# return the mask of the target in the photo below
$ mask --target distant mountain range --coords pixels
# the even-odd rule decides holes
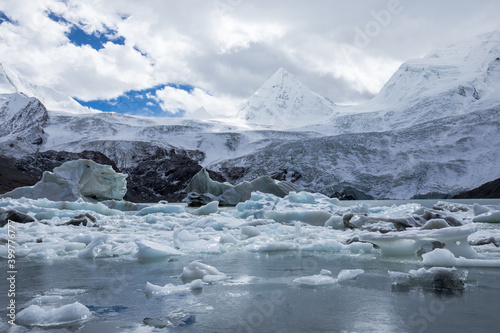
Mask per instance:
[[[293,181],[304,190],[349,198],[384,198],[405,199],[421,197],[447,198],[500,178],[500,31],[480,36],[466,43],[436,51],[421,59],[411,60],[401,65],[375,98],[360,106],[340,106],[310,90],[289,72],[281,68],[255,92],[233,119],[208,119],[205,111],[199,119],[165,118],[150,118],[95,111],[84,107],[71,98],[49,88],[38,87],[23,81],[10,69],[0,65],[0,181],[3,185],[0,189],[31,183],[41,176],[41,172],[52,168],[67,160],[86,156],[114,166],[117,170],[129,174],[129,200],[137,201],[180,200],[185,195],[182,191],[191,177],[204,166],[216,180],[234,182],[253,179],[266,174],[276,179]]]

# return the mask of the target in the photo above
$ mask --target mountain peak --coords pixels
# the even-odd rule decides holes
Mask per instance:
[[[465,97],[478,99],[482,96],[491,95],[494,86],[498,87],[500,83],[498,79],[500,56],[500,30],[480,35],[470,40],[449,46],[443,49],[433,51],[423,58],[410,60],[402,64],[385,85],[375,99],[382,102],[393,104],[401,102],[406,103],[411,102],[423,97],[436,96],[443,94],[451,96],[457,93]]]
[[[295,77],[295,76],[281,66],[251,97],[240,111],[239,116],[250,123],[286,128],[298,127],[320,122],[324,119],[331,117],[333,113],[334,104],[318,94],[312,91]]]
[[[12,69],[0,63],[0,94],[13,94],[18,93],[28,97],[34,97],[41,101],[46,108],[52,111],[62,111],[72,113],[94,113],[95,111],[81,105],[72,98],[65,94],[48,87],[39,86],[26,82]]]

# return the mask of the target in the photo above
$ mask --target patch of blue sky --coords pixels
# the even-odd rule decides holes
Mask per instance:
[[[4,12],[0,11],[0,24],[5,23],[3,22],[8,22],[14,24],[14,23]]]
[[[89,34],[82,28],[82,24],[73,24],[65,19],[65,18],[56,14],[52,12],[48,12],[48,17],[55,22],[63,23],[69,26],[70,28],[66,35],[71,43],[77,46],[89,45],[96,50],[102,49],[107,42],[111,42],[115,44],[121,45],[125,45],[125,38],[117,34],[117,31],[112,29],[108,27],[104,27],[104,31],[95,31]]]
[[[156,91],[164,88],[168,86],[174,87],[178,89],[182,89],[188,92],[192,91],[194,87],[187,85],[177,85],[170,84],[166,85],[160,85],[144,90],[131,90],[116,98],[108,100],[104,100],[82,101],[76,98],[75,98],[81,105],[105,112],[115,112],[123,114],[157,117],[183,117],[186,111],[182,110],[176,112],[163,109],[160,102],[156,96]]]

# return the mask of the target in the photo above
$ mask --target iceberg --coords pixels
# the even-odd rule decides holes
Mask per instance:
[[[86,320],[91,316],[90,310],[85,306],[80,303],[76,302],[75,303],[66,305],[56,308],[45,309],[37,305],[33,304],[27,308],[19,312],[16,318],[16,322],[22,325],[31,326],[53,326],[71,323]]]
[[[491,223],[500,223],[500,211],[489,211],[478,215],[474,217],[472,221],[474,222]]]
[[[126,179],[127,175],[115,172],[110,165],[102,165],[90,160],[81,159],[67,162],[58,167],[54,168],[53,172],[45,171],[40,181],[34,185],[17,188],[0,196],[16,199],[23,198],[37,199],[44,198],[54,201],[76,201],[80,199],[87,201],[118,200],[122,200],[126,193]]]
[[[241,202],[250,200],[252,192],[260,191],[259,192],[272,194],[282,198],[292,191],[299,191],[299,188],[293,183],[286,181],[278,181],[273,179],[269,176],[262,176],[250,182],[244,181],[234,186],[227,183],[223,183],[212,180],[206,170],[202,168],[192,179],[184,191],[189,194],[184,201],[188,201],[190,206],[198,206],[207,204],[212,201],[219,201],[219,204],[225,206],[234,206]]]

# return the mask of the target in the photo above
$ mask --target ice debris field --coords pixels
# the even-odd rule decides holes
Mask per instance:
[[[436,276],[455,274],[454,285],[444,284],[443,288],[464,289],[467,282],[466,269],[470,267],[500,267],[500,229],[496,223],[500,221],[500,206],[443,202],[439,202],[429,208],[413,202],[389,206],[376,206],[377,202],[346,205],[337,200],[318,194],[303,192],[291,192],[283,198],[254,191],[250,199],[233,207],[219,207],[218,202],[212,202],[200,208],[192,208],[185,205],[168,203],[142,204],[111,200],[93,203],[80,200],[76,202],[52,201],[45,199],[0,199],[0,255],[6,263],[9,256],[8,243],[10,230],[15,230],[15,255],[17,262],[32,262],[44,264],[63,262],[108,260],[145,263],[161,261],[166,265],[183,256],[201,259],[192,260],[179,271],[176,283],[146,283],[142,288],[144,300],[180,292],[202,290],[221,283],[250,281],[248,277],[226,274],[215,267],[203,262],[207,255],[220,255],[228,253],[267,253],[279,251],[291,251],[305,253],[333,253],[343,256],[363,256],[413,262],[420,268],[406,272],[386,271],[396,287],[416,281],[424,286],[436,280]],[[98,311],[79,302],[77,296],[86,290],[62,290],[58,292],[35,295],[26,304],[18,304],[16,324],[27,327],[48,327],[89,321]],[[320,266],[316,273],[308,275],[294,274],[287,281],[292,288],[322,288],[353,280],[365,274],[363,267],[341,270],[337,275]],[[21,223],[7,221],[14,218],[25,220]]]

